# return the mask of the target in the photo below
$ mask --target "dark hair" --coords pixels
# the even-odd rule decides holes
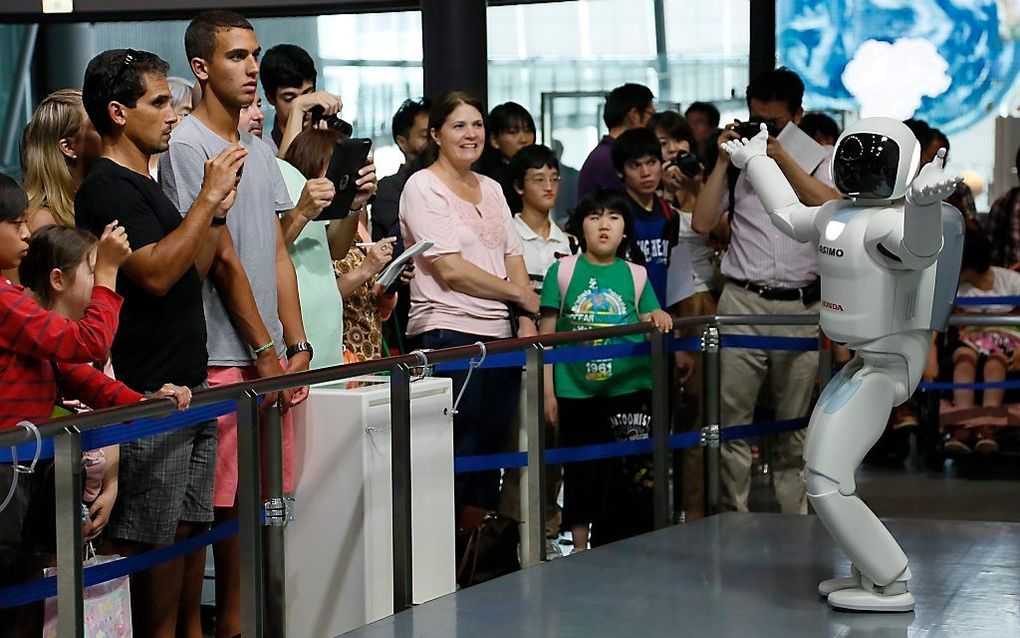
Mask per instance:
[[[76,270],[96,245],[98,240],[92,233],[78,228],[54,225],[49,225],[40,228],[33,233],[29,241],[28,252],[19,265],[18,272],[21,284],[35,293],[43,307],[50,308],[54,300],[49,281],[50,274],[53,269],[60,269],[69,280],[73,281]]]
[[[761,73],[751,81],[746,90],[746,96],[749,107],[752,99],[769,102],[780,101],[785,102],[790,112],[795,113],[802,108],[804,85],[799,76],[791,70],[785,67],[779,68]]]
[[[930,142],[934,139],[934,130],[926,121],[912,118],[903,121],[903,124],[907,126],[913,133],[918,142],[922,150],[927,147]]]
[[[611,155],[613,166],[621,175],[627,162],[639,160],[644,157],[651,156],[661,161],[662,157],[661,145],[655,133],[646,128],[639,128],[629,130],[620,135],[612,146]]]
[[[603,119],[607,128],[611,129],[623,123],[628,112],[632,109],[644,110],[653,102],[654,96],[649,88],[641,84],[627,83],[612,90],[607,96],[603,114]]]
[[[936,128],[932,128],[932,141],[938,141],[941,147],[945,148],[947,155],[947,157],[950,150],[950,142],[947,136],[940,130]]]
[[[685,117],[693,113],[701,113],[707,116],[710,126],[718,128],[721,119],[721,115],[717,107],[712,104],[707,102],[695,101],[690,104],[684,113]]]
[[[242,29],[254,31],[252,24],[245,18],[236,12],[223,10],[209,10],[201,13],[190,21],[185,33],[184,42],[186,55],[189,61],[195,58],[210,59],[215,51],[217,33],[229,29]]]
[[[565,230],[579,239],[580,252],[586,252],[587,246],[583,231],[583,221],[590,214],[603,211],[611,211],[620,214],[624,219],[624,237],[616,251],[616,256],[640,265],[644,265],[645,259],[643,252],[630,239],[634,234],[634,217],[627,198],[619,189],[599,189],[589,193],[580,201],[567,223]]]
[[[653,115],[648,124],[647,128],[654,133],[661,129],[669,138],[679,141],[687,141],[690,147],[691,152],[697,152],[698,146],[694,133],[685,117],[674,111],[663,111]]]
[[[434,103],[429,111],[429,120],[428,125],[430,133],[427,148],[418,158],[412,167],[412,173],[427,167],[438,159],[438,148],[430,131],[441,129],[449,116],[460,106],[465,104],[474,107],[485,122],[485,111],[482,101],[476,96],[468,91],[458,90],[444,92]]]
[[[834,139],[838,139],[841,133],[839,126],[835,120],[827,114],[819,112],[811,112],[804,114],[798,127],[811,137],[820,134]]]
[[[279,44],[269,49],[264,53],[260,67],[260,77],[267,99],[275,100],[277,91],[282,88],[297,88],[308,80],[314,87],[317,77],[314,61],[304,48],[291,44]]]
[[[347,137],[333,128],[321,129],[317,127],[304,130],[294,138],[283,159],[296,168],[307,179],[314,179],[320,177],[323,170],[328,164],[332,156],[333,150],[337,142]]]
[[[536,133],[535,123],[530,113],[520,104],[513,102],[507,102],[493,108],[488,117],[487,124],[487,132],[489,136],[498,135],[513,129],[523,128],[532,133]]]
[[[510,172],[513,181],[516,186],[523,188],[526,175],[529,169],[551,168],[559,172],[560,165],[555,153],[549,147],[542,145],[534,144],[523,148],[514,155],[509,164]]]
[[[0,222],[11,222],[23,217],[28,207],[28,199],[26,193],[18,182],[4,173],[0,173]]]
[[[110,135],[114,129],[113,123],[109,116],[108,107],[111,102],[117,102],[129,108],[135,108],[138,99],[146,93],[145,75],[150,74],[165,77],[169,70],[169,64],[153,53],[129,49],[115,49],[103,52],[93,58],[87,66],[83,80],[82,99],[84,108],[97,131],[102,135]]]
[[[961,270],[970,269],[978,273],[985,273],[991,266],[991,260],[992,244],[987,234],[983,231],[968,229],[965,234]]]
[[[391,126],[391,133],[395,143],[397,136],[407,137],[410,133],[411,128],[414,126],[415,119],[422,113],[428,115],[431,108],[431,101],[425,97],[420,101],[416,101],[412,99],[406,99],[397,110],[392,119]]]

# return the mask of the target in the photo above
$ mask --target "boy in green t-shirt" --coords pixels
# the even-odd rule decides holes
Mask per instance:
[[[578,206],[571,224],[580,237],[582,254],[555,262],[547,271],[541,296],[540,333],[581,330],[651,321],[661,331],[672,329],[672,317],[661,310],[643,267],[623,260],[624,255],[636,256],[627,237],[632,235],[633,220],[627,199],[616,190],[593,191]],[[545,408],[547,422],[559,425],[560,446],[567,447],[643,438],[649,434],[651,377],[646,359],[632,357],[561,364],[546,367]],[[619,459],[564,464],[564,524],[570,527],[576,552],[587,548],[590,524],[599,545],[647,528],[651,530],[650,497],[646,508],[635,502],[647,500],[627,495],[623,460]],[[643,334],[598,342],[594,344],[643,342]],[[561,294],[560,268],[573,268],[568,281],[564,282],[565,294]],[[633,516],[627,516],[625,508],[635,507]]]

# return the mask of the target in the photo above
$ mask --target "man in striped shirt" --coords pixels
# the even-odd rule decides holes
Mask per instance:
[[[769,315],[817,314],[820,294],[815,247],[792,240],[774,226],[744,173],[729,183],[729,156],[720,148],[719,158],[698,199],[691,225],[703,235],[714,229],[721,216],[731,210],[732,241],[721,265],[727,281],[718,305],[718,314]],[[808,413],[817,370],[817,352],[727,348],[722,351],[722,369],[725,376],[721,394],[721,426],[752,423],[759,391],[768,378],[776,421],[803,417]],[[796,126],[802,115],[803,83],[795,73],[783,68],[756,76],[747,89],[747,102],[752,119],[769,125],[768,155],[774,158],[800,198],[806,205],[818,205],[841,196],[831,185],[829,166],[832,150],[828,146],[822,160],[808,171],[775,139],[786,126]],[[807,513],[803,465],[804,429],[778,435],[771,457],[777,499],[784,513]],[[725,508],[747,512],[752,454],[747,441],[733,440],[722,444],[722,489]],[[725,333],[772,337],[817,337],[816,325],[804,326],[733,326],[725,328]],[[718,139],[719,144],[741,137],[731,123]]]

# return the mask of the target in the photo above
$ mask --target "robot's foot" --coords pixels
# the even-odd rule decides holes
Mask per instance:
[[[853,588],[859,588],[863,587],[860,570],[855,565],[851,563],[851,572],[850,576],[844,577],[837,577],[825,580],[819,583],[818,588],[819,595],[823,597],[828,597],[832,592]]]
[[[865,580],[862,587],[858,587],[836,591],[828,595],[828,602],[833,608],[857,611],[890,612],[909,612],[914,610],[915,603],[913,595],[906,589],[906,581],[897,581],[887,586],[879,588],[870,585]]]
[[[818,592],[820,596],[827,597],[834,592],[854,588],[861,588],[862,586],[860,575],[856,574],[851,576],[832,578],[820,582],[818,586]]]

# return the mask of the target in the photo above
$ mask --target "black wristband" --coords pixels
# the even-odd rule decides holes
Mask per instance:
[[[211,225],[216,226],[221,225],[225,225],[227,222],[226,216],[216,216],[214,215],[211,221]]]

